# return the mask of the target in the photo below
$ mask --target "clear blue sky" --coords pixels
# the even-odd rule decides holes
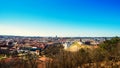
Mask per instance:
[[[0,35],[16,35],[35,36],[56,36],[54,35],[63,36],[120,36],[120,1],[118,0],[0,0]]]

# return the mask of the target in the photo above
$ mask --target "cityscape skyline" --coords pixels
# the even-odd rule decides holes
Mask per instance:
[[[120,5],[120,1],[118,0],[76,0],[53,0],[16,0],[1,0],[0,3],[0,35],[8,35],[27,36],[56,36],[56,35],[60,37],[102,37],[107,37],[120,36],[120,30],[119,32],[120,26],[119,28],[120,22],[120,8],[119,10]]]

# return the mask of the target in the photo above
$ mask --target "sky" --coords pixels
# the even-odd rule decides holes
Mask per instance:
[[[9,35],[28,36],[57,36],[55,35],[62,37],[77,37],[75,36],[82,37],[100,37],[104,36],[108,37],[115,36],[120,36],[120,0],[0,0],[0,35]]]

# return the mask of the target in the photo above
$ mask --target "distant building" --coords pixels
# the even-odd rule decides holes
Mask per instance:
[[[63,42],[64,49],[68,49],[66,48],[70,47],[70,44],[71,46],[73,42],[65,42],[64,44]]]
[[[91,42],[89,41],[85,41],[84,44],[89,45],[91,45]]]

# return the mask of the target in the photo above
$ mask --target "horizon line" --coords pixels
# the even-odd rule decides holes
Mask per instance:
[[[59,35],[51,36],[40,36],[34,35],[36,36],[24,35],[0,35],[1,36],[12,36],[25,37],[120,37],[120,36],[57,36]]]

